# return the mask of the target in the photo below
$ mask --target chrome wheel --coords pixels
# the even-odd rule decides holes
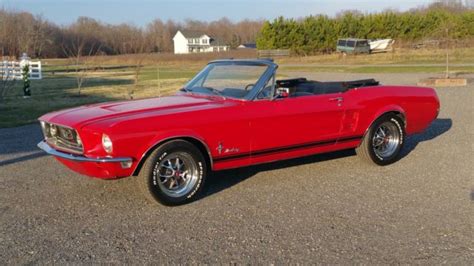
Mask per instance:
[[[396,152],[401,140],[401,135],[398,126],[392,122],[387,121],[383,123],[376,129],[372,139],[372,146],[375,153],[378,157],[385,159],[390,157]]]
[[[154,171],[154,183],[158,185],[163,193],[170,197],[181,197],[189,193],[193,188],[198,180],[198,168],[196,163],[193,159],[191,155],[183,152],[176,152],[165,156],[160,162],[156,164]]]

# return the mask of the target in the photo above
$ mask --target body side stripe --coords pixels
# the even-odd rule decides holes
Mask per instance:
[[[280,147],[244,153],[238,154],[234,154],[226,156],[214,157],[213,160],[215,162],[234,160],[252,156],[262,156],[271,154],[308,148],[327,145],[334,144],[341,142],[347,142],[359,140],[364,136],[352,136],[354,137],[349,137],[338,139],[306,143],[289,146],[284,147]]]

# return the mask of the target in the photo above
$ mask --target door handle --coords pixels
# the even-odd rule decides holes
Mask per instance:
[[[344,99],[342,98],[344,97],[333,97],[335,98],[330,98],[329,101],[332,102],[337,102],[338,106],[341,106]]]

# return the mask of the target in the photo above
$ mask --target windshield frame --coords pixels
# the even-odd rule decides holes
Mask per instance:
[[[266,70],[262,74],[256,82],[255,85],[244,97],[240,98],[224,95],[220,95],[220,96],[233,99],[251,101],[255,99],[258,94],[263,88],[267,82],[269,78],[273,75],[278,67],[275,63],[267,60],[217,60],[210,62],[194,77],[183,87],[185,91],[189,91],[193,94],[193,91],[189,89],[196,85],[201,79],[204,80],[213,68],[213,66],[222,65],[232,65],[255,66],[265,66]],[[196,92],[200,95],[202,93]]]

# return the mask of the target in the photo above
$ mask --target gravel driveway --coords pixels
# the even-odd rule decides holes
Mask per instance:
[[[92,179],[75,174],[35,148],[41,137],[39,126],[35,125],[0,130],[0,260],[1,264],[98,263],[207,263],[226,262],[249,263],[317,263],[436,264],[446,262],[450,264],[472,264],[474,260],[474,85],[463,88],[442,88],[438,90],[442,105],[440,116],[425,133],[409,138],[402,160],[388,167],[376,167],[362,163],[352,150],[216,173],[210,179],[205,197],[188,205],[173,208],[147,203],[137,189],[133,178],[110,181]],[[379,74],[374,76],[386,83],[413,83],[419,76],[404,74]],[[362,75],[317,73],[309,77],[323,79],[345,79],[366,77]]]

